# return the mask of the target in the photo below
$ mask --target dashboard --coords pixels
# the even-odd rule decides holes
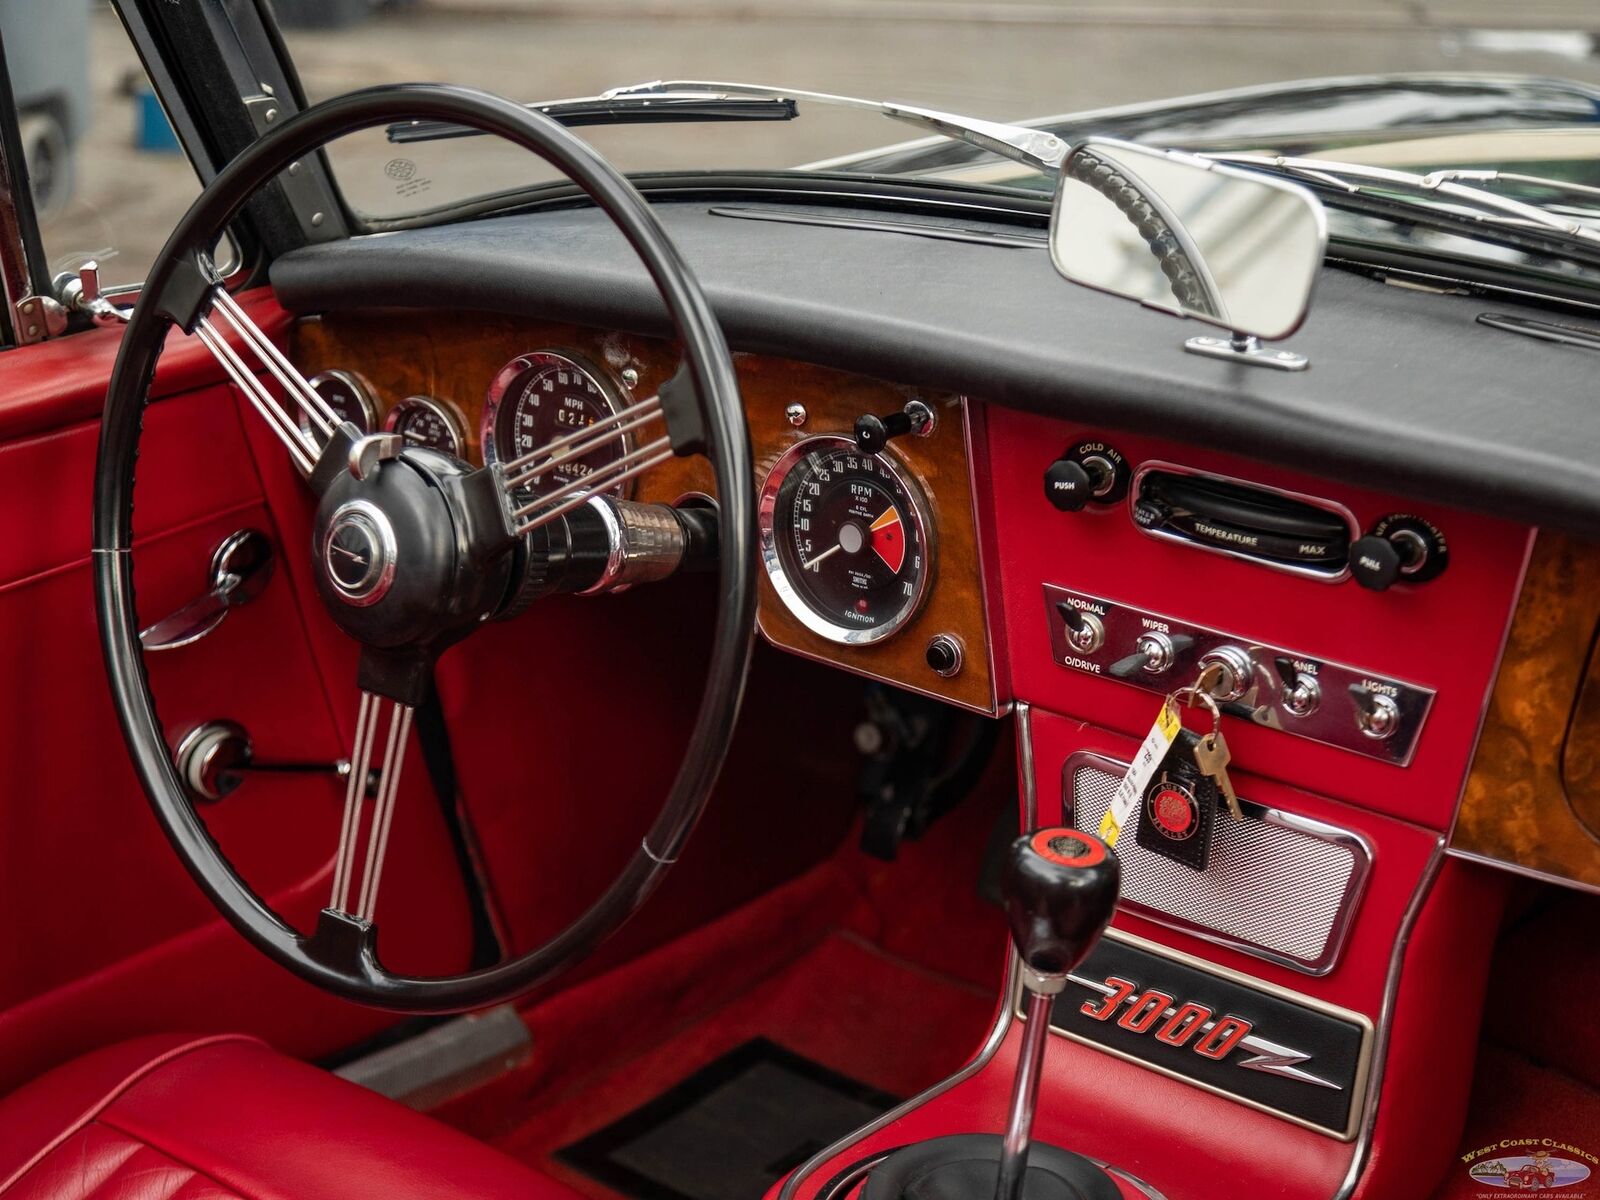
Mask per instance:
[[[1075,992],[1051,1020],[1062,1040],[1150,1068],[1138,1093],[1177,1107],[1225,1096],[1230,1139],[1272,1139],[1312,1196],[1334,1194],[1354,1158],[1349,1144],[1427,1112],[1439,1094],[1464,1095],[1475,1031],[1467,998],[1482,995],[1502,875],[1466,867],[1464,860],[1600,889],[1600,655],[1600,551],[1580,536],[1600,515],[1600,461],[1581,451],[1583,354],[1482,334],[1481,303],[1326,271],[1310,323],[1293,340],[1312,368],[1295,376],[1194,359],[1170,319],[1062,285],[1039,254],[1024,249],[774,222],[728,222],[687,204],[660,206],[665,224],[699,274],[732,345],[755,456],[762,562],[758,630],[780,649],[992,716],[1015,715],[1023,821],[1101,823],[1167,698],[1206,673],[1221,707],[1237,809],[1217,813],[1207,861],[1185,864],[1155,842],[1156,792],[1139,798],[1150,825],[1116,843],[1125,878],[1111,934],[1085,967],[1090,991],[1126,981],[1131,1009],[1082,1017]],[[366,420],[434,437],[442,410],[468,460],[514,464],[527,445],[561,435],[573,452],[528,485],[550,497],[596,474],[625,498],[671,505],[715,502],[707,464],[652,453],[659,426],[628,424],[678,365],[649,283],[596,214],[564,210],[336,243],[293,253],[273,265],[274,291],[300,318],[290,342],[299,367],[367,390]],[[1246,1068],[1141,1036],[1134,1000],[1185,996],[1286,1057]],[[1090,1070],[1055,1077],[1056,1111],[1080,1115],[1104,1105]],[[1206,1153],[1205,1121],[1163,1132]],[[1185,726],[1205,733],[1203,712],[1184,711]],[[1127,1142],[1113,1121],[1101,1151]],[[1512,414],[1504,396],[1539,394]],[[408,308],[372,311],[376,293]]]
[[[757,625],[767,641],[793,652],[991,715],[1000,709],[971,470],[969,408],[960,397],[755,354],[737,358],[762,503],[763,560]],[[345,414],[480,463],[516,464],[518,455],[572,430],[571,457],[523,485],[531,498],[560,502],[559,490],[592,478],[612,478],[643,462],[654,464],[608,489],[625,499],[677,505],[713,502],[712,472],[706,460],[659,454],[663,426],[630,410],[655,395],[679,360],[667,341],[558,323],[484,316],[328,314],[296,325],[291,349],[297,363]],[[862,453],[852,437],[862,415],[901,415],[909,404],[928,414],[918,430],[894,439],[881,455]]]

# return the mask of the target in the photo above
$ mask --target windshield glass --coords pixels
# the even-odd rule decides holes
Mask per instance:
[[[827,0],[709,0],[667,6],[640,0],[415,0],[407,2],[276,0],[288,43],[312,101],[375,82],[428,79],[471,83],[525,101],[561,100],[655,79],[733,80],[898,101],[991,120],[1039,125],[1072,142],[1096,133],[1192,150],[1295,154],[1413,170],[1486,167],[1600,186],[1600,53],[1590,0],[1544,0],[1537,6],[1363,0],[1340,7],[1285,0],[1152,6],[1076,0],[1029,0],[997,6],[978,0]],[[586,127],[580,133],[627,172],[811,170],[957,183],[1015,193],[1047,191],[1054,178],[964,143],[926,136],[866,111],[802,103],[797,120]],[[553,174],[526,153],[483,137],[394,144],[379,130],[343,140],[330,151],[338,182],[356,214],[377,226],[552,180]],[[1509,193],[1588,216],[1592,203],[1524,187]],[[1348,223],[1370,237],[1372,221]]]

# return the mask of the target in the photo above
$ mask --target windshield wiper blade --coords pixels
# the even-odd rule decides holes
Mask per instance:
[[[542,113],[569,128],[610,125],[753,121],[788,121],[798,117],[798,107],[793,100],[686,92],[668,96],[653,96],[642,102],[631,97],[617,98],[607,95],[527,104],[528,109]],[[480,136],[483,131],[450,122],[413,121],[390,124],[386,131],[389,143],[400,144]]]
[[[596,97],[554,102],[539,102],[527,105],[569,126],[684,121],[748,120],[789,120],[799,115],[799,103],[816,103],[870,111],[967,143],[1043,172],[1056,172],[1071,148],[1068,143],[1044,130],[969,117],[911,105],[760,84],[677,80],[648,82],[608,89]],[[479,130],[437,122],[407,122],[387,127],[390,142],[413,142],[479,135]]]
[[[1071,148],[1067,142],[1044,130],[965,116],[917,106],[764,84],[746,84],[718,81],[655,81],[609,89],[603,95],[610,98],[645,98],[688,91],[734,96],[784,99],[871,111],[970,144],[1041,171],[1052,172],[1058,170]]]
[[[1534,232],[1560,240],[1567,239],[1600,249],[1600,232],[1574,218],[1479,187],[1468,186],[1462,180],[1532,182],[1600,195],[1600,189],[1492,171],[1442,170],[1424,174],[1306,157],[1233,153],[1212,153],[1203,156],[1232,165],[1280,172],[1303,182],[1320,184],[1336,193],[1381,195],[1392,199],[1396,191],[1426,199],[1438,198],[1471,207],[1475,211],[1411,201],[1407,207],[1411,213],[1419,209],[1452,214],[1463,221]]]

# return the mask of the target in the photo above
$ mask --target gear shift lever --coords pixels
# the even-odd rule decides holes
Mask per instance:
[[[1032,1128],[1054,997],[1064,989],[1068,974],[1088,955],[1109,921],[1118,897],[1120,863],[1102,841],[1090,834],[1060,827],[1040,830],[1018,839],[1010,848],[1001,882],[1005,906],[1027,997],[1026,1023],[1004,1139],[993,1134],[951,1134],[905,1145],[872,1167],[860,1200],[982,1200],[993,1192],[997,1200],[1120,1200],[1125,1193],[1096,1162],[1048,1142],[1031,1143]]]
[[[1032,1126],[1054,998],[1065,986],[1068,973],[1088,955],[1109,921],[1117,900],[1120,877],[1119,861],[1095,835],[1057,826],[1040,830],[1014,841],[1006,862],[1001,886],[1012,937],[1022,965],[1022,982],[1027,995],[1026,1024],[1001,1155],[995,1200],[1019,1200],[1027,1167]]]

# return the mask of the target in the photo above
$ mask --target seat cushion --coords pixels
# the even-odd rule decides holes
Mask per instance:
[[[483,1144],[377,1095],[277,1053],[255,1039],[229,1035],[193,1038],[155,1037],[119,1044],[74,1061],[0,1101],[0,1200],[224,1200],[363,1200],[458,1197],[469,1200],[572,1200],[574,1193]]]

